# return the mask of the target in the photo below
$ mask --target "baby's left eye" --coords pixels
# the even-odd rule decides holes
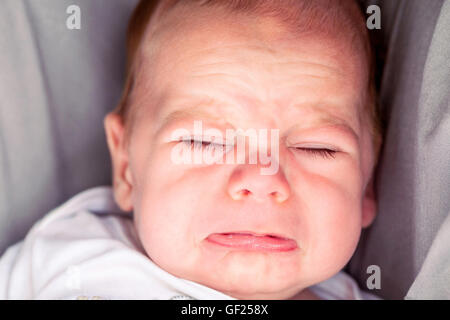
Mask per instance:
[[[299,147],[295,147],[296,150],[302,151],[314,156],[321,156],[326,159],[335,158],[338,151],[322,148],[309,148]]]

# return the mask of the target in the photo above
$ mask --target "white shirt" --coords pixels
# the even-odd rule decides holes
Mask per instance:
[[[234,298],[208,287],[175,276],[158,267],[145,253],[138,240],[130,213],[121,212],[114,200],[111,186],[100,186],[83,191],[50,212],[35,224],[23,240],[9,248],[0,259],[0,299],[185,299],[236,300]],[[317,295],[323,299],[379,299],[375,296],[360,290],[354,280],[342,271],[333,277],[310,288]]]

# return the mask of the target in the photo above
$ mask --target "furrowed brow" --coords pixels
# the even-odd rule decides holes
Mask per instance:
[[[164,116],[159,127],[160,129],[166,127],[169,123],[180,120],[201,120],[210,121],[223,122],[224,118],[224,115],[220,113],[218,109],[214,105],[208,104],[202,103],[204,104],[198,104],[193,107],[183,108],[184,109],[175,110]]]
[[[357,141],[359,141],[359,137],[354,128],[345,120],[335,116],[328,114],[323,114],[314,121],[312,125],[311,125],[307,127],[311,128],[330,127],[338,129],[347,134],[348,134]]]

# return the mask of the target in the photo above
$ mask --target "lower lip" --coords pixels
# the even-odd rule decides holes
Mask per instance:
[[[298,246],[295,240],[278,237],[266,236],[258,236],[250,234],[240,233],[223,233],[219,234],[217,233],[209,236],[207,240],[212,243],[226,247],[246,250],[257,251],[261,251],[282,252],[295,250]]]

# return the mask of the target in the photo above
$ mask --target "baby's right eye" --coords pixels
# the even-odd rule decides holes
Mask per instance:
[[[183,139],[179,141],[183,143],[184,143],[190,147],[195,149],[198,148],[210,148],[225,147],[225,145],[224,144],[214,143],[212,141],[198,140],[197,140],[190,138],[186,139]]]
[[[201,152],[211,157],[220,157],[229,152],[235,146],[232,144],[228,144],[219,139],[215,139],[207,138],[188,137],[182,138],[179,141],[188,148],[189,151],[194,151]]]

